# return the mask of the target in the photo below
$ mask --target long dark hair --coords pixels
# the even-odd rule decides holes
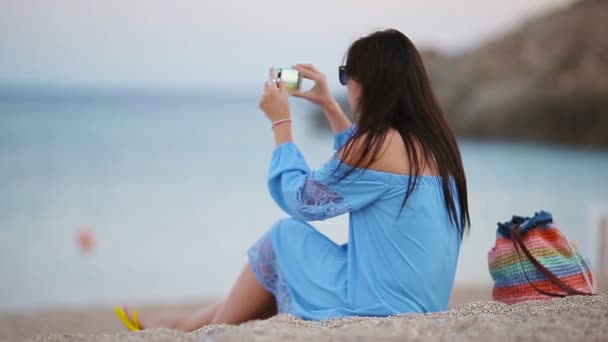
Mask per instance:
[[[457,142],[433,93],[426,71],[419,53],[413,43],[402,33],[392,29],[372,33],[355,41],[348,50],[346,56],[346,72],[349,77],[358,81],[362,88],[355,119],[358,129],[346,145],[342,158],[347,159],[352,152],[353,142],[365,136],[357,163],[340,178],[341,180],[367,159],[366,168],[377,159],[390,127],[398,131],[404,142],[408,155],[410,170],[406,194],[401,209],[402,209],[415,188],[423,168],[426,163],[435,167],[441,177],[445,205],[451,219],[458,228],[461,238],[470,228],[470,219],[468,209],[466,179]],[[454,191],[457,191],[457,197],[460,205],[459,212],[454,201]],[[450,176],[455,181],[456,189],[450,186]],[[341,159],[338,167],[343,163]]]

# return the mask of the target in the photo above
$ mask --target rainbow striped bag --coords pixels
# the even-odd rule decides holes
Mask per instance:
[[[541,211],[532,217],[513,216],[511,221],[498,224],[495,246],[488,253],[488,262],[491,275],[495,282],[492,295],[495,300],[509,304],[530,300],[543,300],[571,295],[591,295],[595,293],[595,279],[588,260],[580,254],[578,248],[565,238],[553,221],[552,215],[545,211]]]

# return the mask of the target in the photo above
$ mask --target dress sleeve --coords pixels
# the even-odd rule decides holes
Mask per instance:
[[[281,209],[294,218],[305,221],[323,220],[363,208],[379,198],[389,190],[389,185],[378,178],[365,176],[365,169],[356,169],[337,183],[337,179],[351,167],[345,164],[340,165],[336,154],[318,170],[310,169],[298,147],[292,142],[286,142],[276,147],[271,158],[268,186],[271,196]],[[340,143],[345,143],[341,140],[340,134],[349,134],[344,132],[337,133],[335,147],[341,147]]]

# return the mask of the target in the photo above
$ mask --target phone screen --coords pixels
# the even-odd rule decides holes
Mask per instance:
[[[277,75],[280,79],[282,79],[285,84],[286,88],[290,90],[298,90],[300,86],[301,77],[299,72],[297,70],[293,69],[289,69],[285,68],[287,69],[279,69]]]

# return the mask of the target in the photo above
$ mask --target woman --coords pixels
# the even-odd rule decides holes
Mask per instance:
[[[340,316],[383,316],[401,313],[441,311],[447,309],[462,238],[469,225],[466,180],[457,143],[434,97],[420,56],[412,42],[398,30],[386,30],[373,33],[354,42],[347,52],[346,65],[340,68],[340,81],[347,86],[349,103],[355,115],[355,124],[350,122],[331,95],[324,75],[311,65],[293,66],[306,78],[316,82],[310,91],[290,93],[321,106],[335,135],[335,154],[320,169],[311,171],[292,137],[288,94],[281,80],[277,85],[272,68],[259,106],[272,123],[276,146],[271,157],[268,186],[274,200],[291,217],[279,220],[248,251],[249,261],[226,300],[191,316],[143,323],[144,327],[163,326],[190,332],[208,324],[237,324],[254,319],[266,318],[279,313],[288,313],[307,319],[323,319]],[[335,244],[307,222],[329,218],[349,212],[349,241],[343,245]]]

